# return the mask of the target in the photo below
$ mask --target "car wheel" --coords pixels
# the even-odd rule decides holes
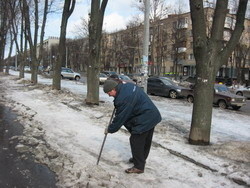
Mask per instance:
[[[79,81],[80,79],[79,75],[78,77],[77,75],[75,78],[76,81]]]
[[[170,91],[169,96],[171,97],[169,98],[176,99],[177,97],[177,92],[175,91]]]
[[[231,107],[235,110],[238,110],[242,107],[240,106],[233,106]]]
[[[194,100],[193,96],[189,96],[188,95],[187,100],[189,103],[193,103],[194,101]]]
[[[220,100],[218,103],[219,107],[222,109],[226,109],[228,107],[225,101],[224,100]]]
[[[237,92],[236,95],[243,96],[243,93],[241,92]]]

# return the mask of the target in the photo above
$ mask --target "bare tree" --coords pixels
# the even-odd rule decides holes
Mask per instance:
[[[61,26],[60,34],[59,49],[59,58],[55,65],[53,79],[53,83],[52,88],[55,89],[60,90],[61,88],[61,72],[62,62],[65,62],[66,60],[66,32],[68,20],[72,13],[74,9],[76,0],[65,0],[64,3],[64,7],[62,15]]]
[[[248,70],[246,66],[247,57],[249,57],[250,55],[250,46],[243,43],[242,39],[241,38],[241,42],[237,44],[237,45],[234,51],[234,56],[236,65],[237,73],[237,83],[242,84],[246,84],[245,73],[246,75]],[[246,40],[249,41],[249,40],[250,39]]]
[[[86,104],[95,105],[99,105],[99,82],[100,62],[101,40],[102,36],[102,32],[103,20],[104,14],[108,0],[103,0],[100,5],[100,0],[92,0],[91,3],[91,8],[89,26],[89,63],[87,69],[87,93]]]
[[[40,16],[39,15],[39,11],[41,8],[38,0],[33,0],[28,2],[31,4],[28,4],[27,0],[22,0],[22,7],[21,5],[23,16],[24,14],[25,26],[25,37],[28,41],[30,49],[29,52],[30,52],[30,56],[29,58],[31,62],[31,73],[32,71],[31,77],[31,81],[35,84],[37,83],[37,79],[38,69],[39,63],[40,63],[38,54],[38,43],[39,23],[40,19],[39,21]],[[48,0],[45,0],[43,6],[44,10],[42,18],[42,27],[40,31],[40,45],[41,43],[39,52],[42,53],[43,43],[44,33],[45,27],[48,11]],[[34,22],[34,26],[30,24]]]
[[[11,29],[10,27],[9,33],[10,37],[9,38],[10,42],[9,49],[8,57],[5,66],[6,64],[5,73],[8,74],[9,74],[9,66],[10,62],[8,61],[10,61],[13,48],[14,38],[13,34],[11,30]]]
[[[51,5],[51,3],[49,7],[48,0],[44,0],[44,6],[43,17],[41,30],[40,34],[41,32],[40,39],[39,52],[38,61],[39,63],[37,64],[41,65],[41,62],[43,58],[44,47],[43,47],[44,45],[43,44],[45,31],[46,21],[47,21],[48,9]]]
[[[9,22],[8,19],[8,10],[9,10],[8,6],[8,2],[6,1],[0,1],[0,72],[3,72],[3,65],[4,53],[6,44],[6,40],[7,36]]]
[[[61,66],[69,67],[73,69],[75,71],[79,71],[86,72],[86,68],[88,60],[88,38],[83,38],[79,39],[69,39],[66,41],[67,53],[67,62]]]
[[[203,0],[189,0],[190,4],[193,33],[193,47],[196,64],[196,83],[194,93],[194,101],[191,128],[189,138],[189,144],[206,145],[210,143],[210,138],[211,126],[214,83],[216,75],[220,67],[227,62],[230,55],[238,42],[243,31],[247,4],[248,0],[240,0],[236,18],[236,24],[230,40],[225,44],[223,40],[224,24],[228,6],[228,0],[220,0],[216,2],[216,7],[213,19],[213,23],[212,27],[211,36],[208,36],[206,30],[206,24],[204,16]]]
[[[149,69],[149,73],[153,75],[155,74],[159,74],[161,70],[158,70],[161,68],[162,58],[162,54],[159,50],[163,43],[162,42],[165,34],[161,31],[163,31],[163,26],[161,20],[167,17],[167,16],[170,11],[170,6],[167,6],[166,1],[164,0],[150,0],[150,42]],[[141,12],[145,12],[145,1],[141,1],[144,3],[136,3],[134,6],[138,8]]]
[[[168,13],[169,13],[169,9],[170,7],[166,5],[166,1],[164,0],[150,0],[150,20],[154,20],[162,18],[166,18]],[[136,0],[134,4],[132,5],[135,7],[140,11],[144,13],[145,11],[145,2],[144,0],[140,0],[138,3],[138,0]]]
[[[82,38],[90,36],[89,35],[88,24],[88,20],[87,20],[83,18],[81,18],[81,25],[79,26],[77,26],[76,31],[76,35],[79,37],[77,38]]]

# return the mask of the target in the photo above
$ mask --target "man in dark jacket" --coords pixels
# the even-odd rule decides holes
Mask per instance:
[[[132,153],[132,157],[129,161],[134,163],[133,167],[124,171],[127,173],[143,173],[144,171],[146,160],[148,156],[150,150],[154,129],[154,128],[161,120],[161,116],[159,111],[153,103],[145,92],[139,87],[133,83],[129,83],[117,82],[113,80],[106,80],[103,87],[104,92],[110,96],[114,96],[114,105],[116,109],[115,116],[108,128],[107,127],[106,133],[116,133],[123,124],[131,134],[130,139],[130,144]]]

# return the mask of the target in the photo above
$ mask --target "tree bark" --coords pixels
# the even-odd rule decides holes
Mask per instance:
[[[99,83],[100,61],[100,54],[101,42],[102,34],[103,18],[105,10],[108,0],[103,0],[100,8],[100,1],[98,0],[92,0],[91,3],[91,9],[89,25],[89,63],[87,69],[87,93],[86,104],[93,105],[99,105]]]
[[[224,24],[227,11],[228,0],[223,0],[217,1],[213,21],[211,36],[210,39],[206,32],[206,25],[204,17],[203,0],[190,0],[191,15],[193,31],[193,39],[194,45],[193,49],[196,62],[196,83],[194,91],[194,99],[193,111],[189,141],[190,144],[201,145],[208,145],[210,142],[210,138],[212,114],[214,85],[216,74],[221,66],[226,63],[229,56],[232,52],[240,38],[243,29],[246,10],[247,0],[240,0],[240,2],[237,14],[236,25],[231,38],[225,46],[223,40]]]
[[[54,70],[53,81],[52,89],[60,90],[61,88],[61,72],[62,62],[65,62],[66,60],[66,44],[65,46],[66,40],[66,32],[68,20],[72,13],[74,9],[76,0],[65,0],[61,23],[60,37],[59,44],[59,58],[55,64]]]
[[[3,72],[3,64],[4,54],[6,43],[7,34],[8,28],[8,8],[7,1],[1,1],[0,4],[0,72]]]

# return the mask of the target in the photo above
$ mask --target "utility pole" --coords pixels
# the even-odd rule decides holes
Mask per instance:
[[[145,0],[145,4],[144,21],[144,29],[143,46],[143,57],[142,68],[142,72],[144,75],[143,84],[144,90],[147,94],[147,88],[148,70],[148,60],[149,42],[149,18],[150,4],[150,0]]]

